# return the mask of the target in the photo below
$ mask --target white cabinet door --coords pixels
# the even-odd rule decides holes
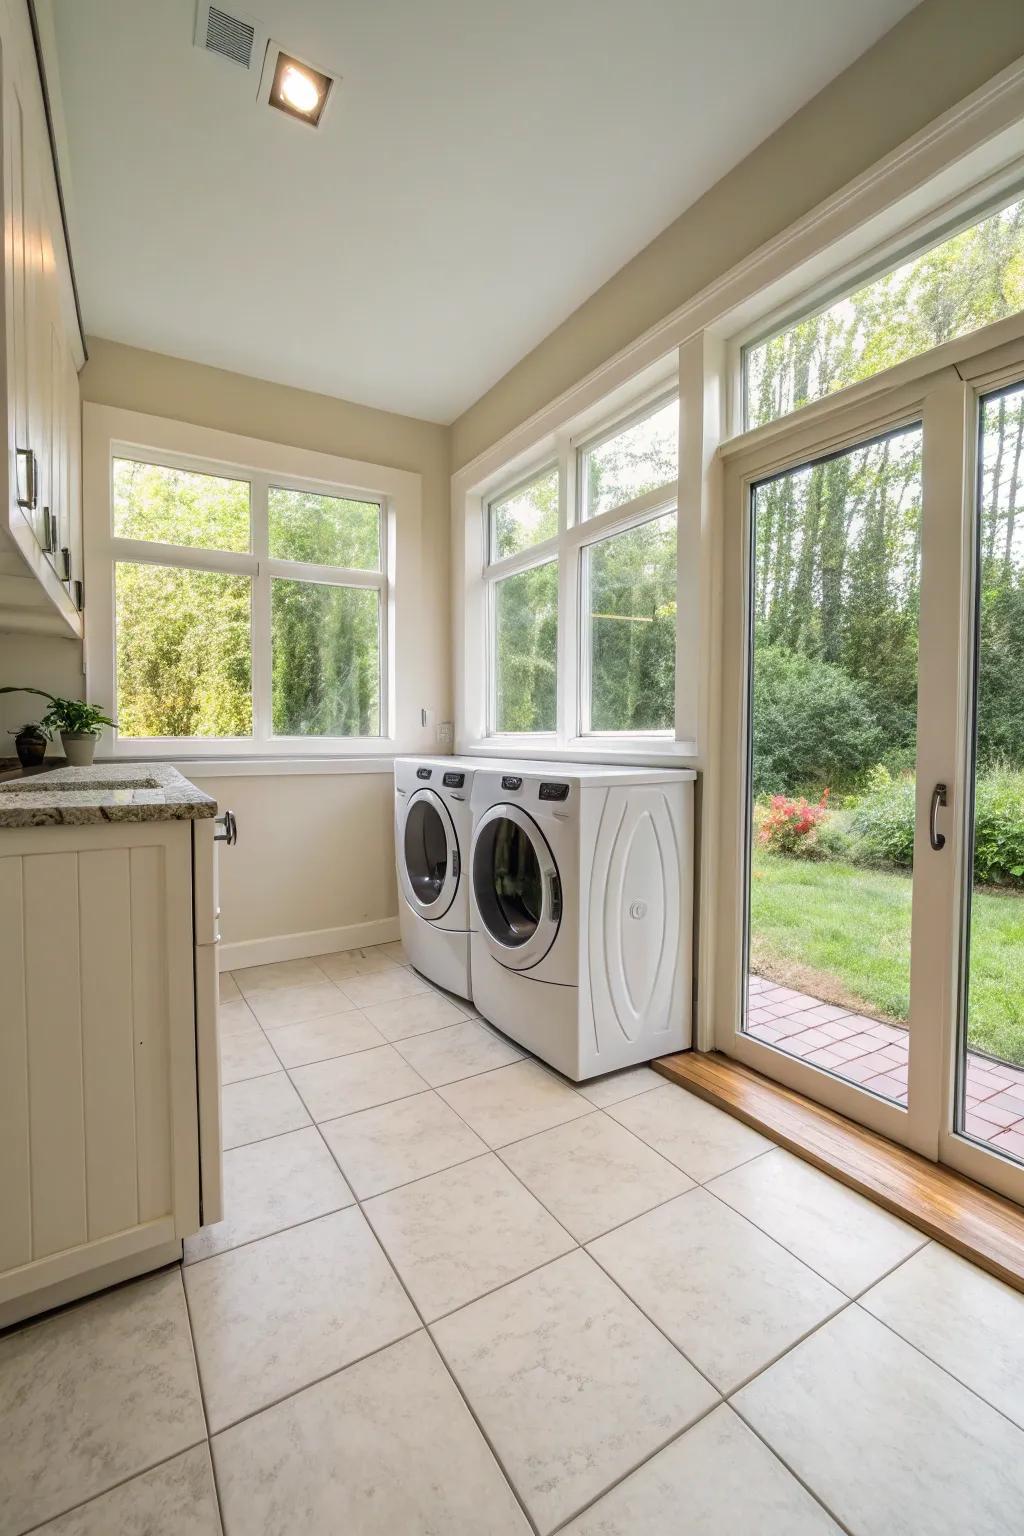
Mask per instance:
[[[190,823],[167,822],[103,827],[47,827],[0,831],[0,974],[4,979],[3,1027],[0,1035],[0,1307],[18,1297],[191,1233],[199,1226],[198,1132]]]

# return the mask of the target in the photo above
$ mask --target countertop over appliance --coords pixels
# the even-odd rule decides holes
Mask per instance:
[[[170,765],[158,763],[98,763],[88,767],[64,767],[29,773],[0,782],[0,829],[52,825],[80,825],[125,822],[208,819],[216,816],[218,803],[191,783]]]

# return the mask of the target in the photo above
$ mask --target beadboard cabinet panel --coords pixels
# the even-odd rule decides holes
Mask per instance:
[[[47,827],[4,832],[0,840],[0,968],[4,977],[4,1019],[0,1042],[0,1301],[155,1242],[196,1230],[200,1216],[194,952],[192,926],[192,843],[188,822],[91,827]]]

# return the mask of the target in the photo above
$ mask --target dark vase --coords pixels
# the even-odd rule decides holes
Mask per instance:
[[[18,758],[24,768],[37,766],[43,761],[47,745],[47,741],[44,736],[32,733],[20,733],[15,738],[15,745]]]

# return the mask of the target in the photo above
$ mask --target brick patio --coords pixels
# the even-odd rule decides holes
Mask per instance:
[[[907,1103],[908,1030],[860,1015],[752,974],[749,978],[748,1034],[900,1103]],[[969,1134],[1024,1160],[1024,1070],[969,1051],[967,1068],[966,1129]]]

